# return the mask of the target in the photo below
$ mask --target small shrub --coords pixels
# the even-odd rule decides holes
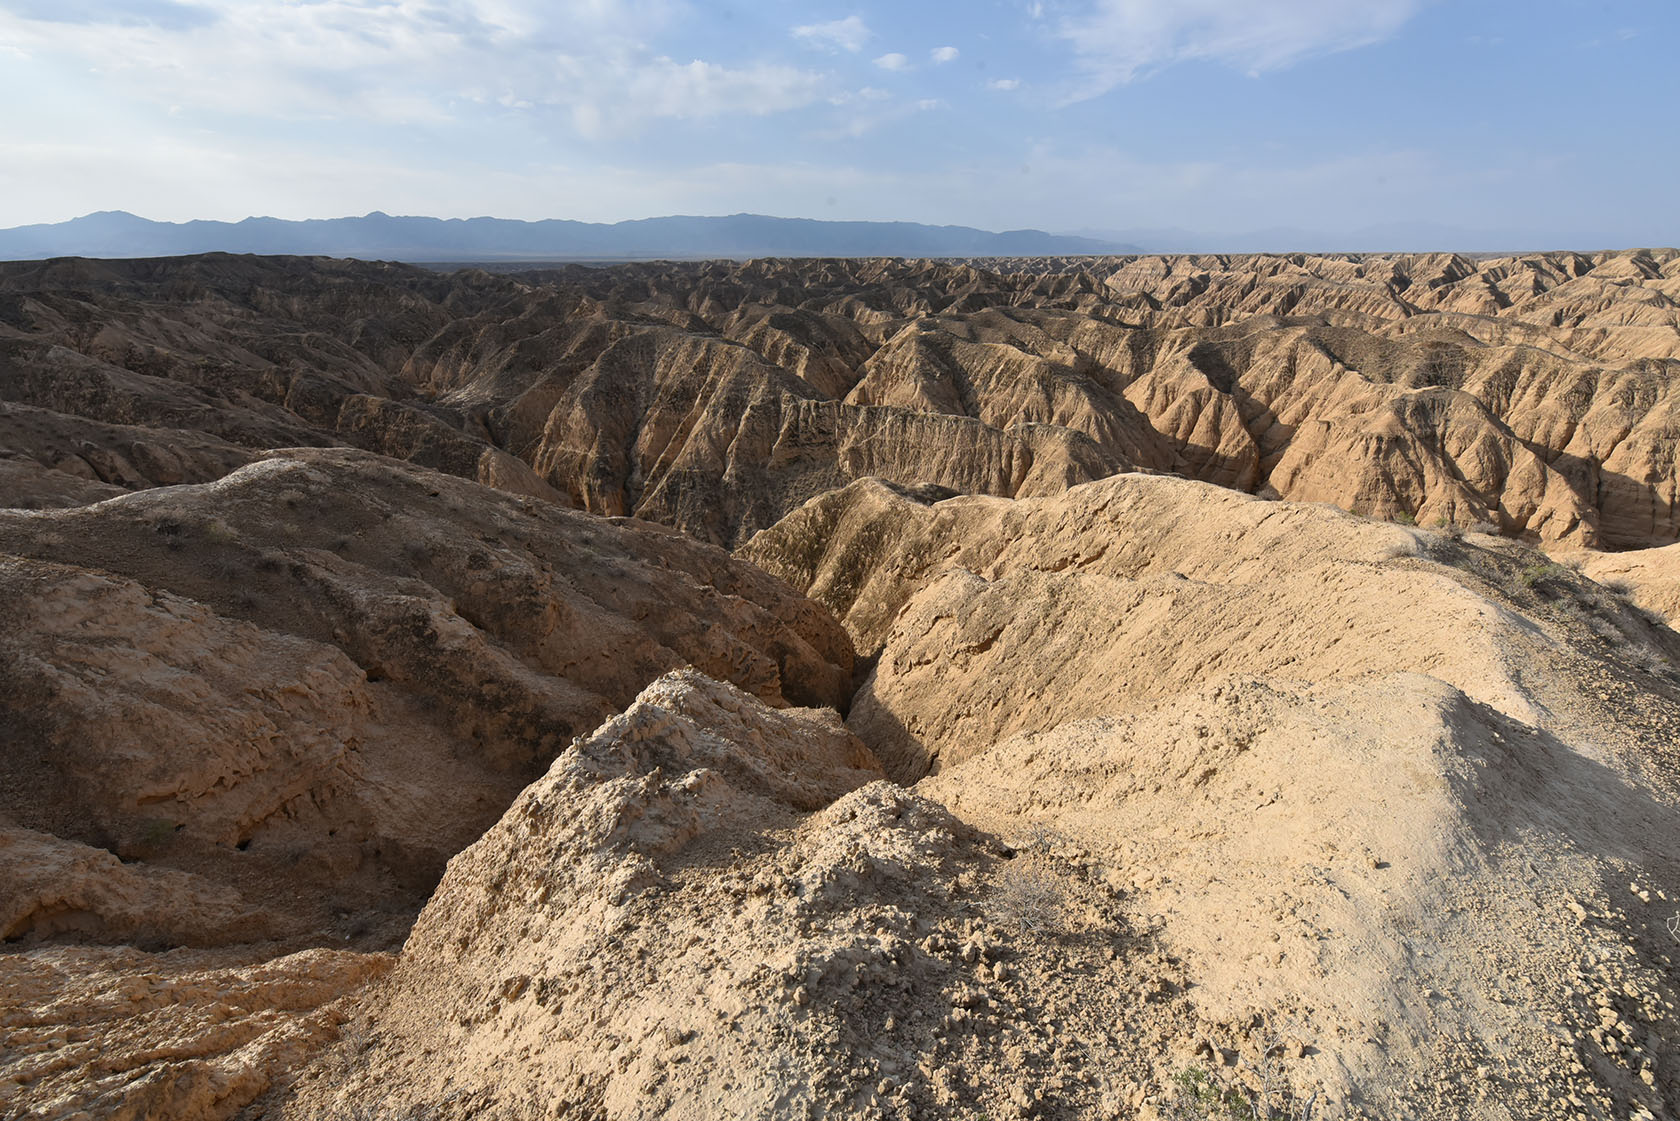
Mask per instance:
[[[1401,510],[1396,513],[1392,520],[1399,524],[1407,526],[1415,526],[1417,523],[1415,515],[1410,512],[1405,510]]]
[[[1286,1035],[1266,1013],[1258,1013],[1252,1022],[1245,1054],[1239,1060],[1248,1072],[1245,1078],[1223,1077],[1199,1067],[1189,1067],[1176,1077],[1177,1092],[1170,1115],[1177,1121],[1236,1121],[1272,1121],[1279,1118],[1295,1121],[1311,1121],[1318,1106],[1318,1092],[1302,1100],[1292,1093],[1284,1064],[1286,1054],[1306,1054],[1304,1044],[1286,1042]]]
[[[1174,1104],[1174,1116],[1181,1121],[1201,1121],[1205,1119],[1227,1119],[1249,1121],[1255,1115],[1250,1103],[1236,1088],[1221,1085],[1202,1067],[1188,1067],[1176,1077],[1177,1094]]]
[[[998,917],[1013,924],[1024,933],[1037,933],[1055,930],[1062,926],[1067,904],[1067,894],[1064,884],[1037,854],[1030,856],[1018,856],[1002,870],[993,898]]]
[[[237,583],[244,574],[244,566],[242,558],[236,555],[223,554],[215,557],[208,564],[208,570],[218,581],[229,584]]]
[[[1000,873],[994,899],[1000,917],[1016,926],[1024,933],[1050,931],[1062,926],[1067,906],[1067,888],[1052,866],[1053,850],[1066,839],[1043,823],[1036,823],[1029,827],[1016,856]]]

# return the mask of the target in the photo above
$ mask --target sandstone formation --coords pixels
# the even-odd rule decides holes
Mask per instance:
[[[1674,372],[1680,362],[1680,256],[1668,250],[1472,259],[1453,255],[1197,256],[971,262],[834,261],[584,267],[507,276],[295,258],[206,257],[134,262],[50,261],[0,268],[0,447],[6,475],[32,474],[30,501],[47,506],[87,491],[59,474],[127,488],[203,480],[245,448],[350,444],[511,490],[676,525],[701,538],[732,546],[818,494],[864,476],[1008,497],[1043,495],[1135,466],[1421,524],[1491,525],[1505,533],[1581,546],[1622,548],[1666,544],[1680,536]],[[33,433],[66,417],[97,422],[92,447],[43,445]]]
[[[802,558],[877,664],[847,723],[902,783],[920,775],[893,732],[908,730],[940,769],[907,792],[880,782],[844,796],[783,790],[763,805],[766,771],[821,777],[860,750],[832,724],[824,740],[694,674],[664,679],[563,758],[445,878],[391,975],[354,1001],[377,1045],[329,1050],[278,1116],[346,1116],[358,1100],[461,1116],[926,1116],[970,1110],[996,1116],[1166,1116],[1177,1072],[1209,1068],[1280,1109],[1353,1117],[1459,1117],[1484,1104],[1520,1116],[1664,1116],[1680,1087],[1676,960],[1663,924],[1680,905],[1680,769],[1680,640],[1603,589],[1510,542],[1374,524],[1328,508],[1258,501],[1194,482],[1128,474],[1034,501],[904,494],[870,480],[814,502],[745,550],[774,567],[778,542],[806,542]],[[884,611],[894,619],[874,636],[860,624]]]
[[[212,484],[147,490],[82,508],[0,515],[0,577],[9,614],[0,673],[12,737],[2,811],[22,826],[221,877],[280,877],[364,899],[394,888],[428,891],[446,859],[478,835],[566,743],[627,703],[649,678],[690,663],[772,701],[844,705],[852,684],[849,641],[823,613],[750,567],[661,527],[613,522],[483,488],[356,451],[297,451],[265,457]]]
[[[1130,708],[1231,672],[1319,681],[1407,670],[1426,672],[1518,720],[1548,725],[1559,716],[1546,682],[1571,678],[1572,669],[1535,677],[1535,660],[1572,658],[1580,635],[1550,636],[1511,610],[1558,593],[1569,574],[1538,555],[1484,536],[1470,539],[1354,518],[1328,507],[1268,502],[1175,479],[1126,474],[1073,489],[1055,498],[1012,501],[965,495],[934,502],[866,480],[818,499],[751,541],[741,552],[835,610],[876,665],[854,700],[851,719],[897,779],[913,782],[937,761],[953,762],[1016,732],[1046,729],[1062,720]],[[1660,659],[1680,656],[1666,628],[1656,627],[1597,588],[1575,592],[1593,614],[1593,641],[1610,643],[1605,655],[1659,671],[1652,683],[1669,692],[1679,680]]]
[[[0,1031],[5,1032],[0,1107],[8,1117],[212,1120],[232,1117],[338,1037],[344,1014],[336,1002],[388,968],[386,956],[320,948],[277,954],[271,945],[238,950],[149,953],[128,947],[54,946],[25,953],[7,953],[0,965]]]
[[[1673,620],[1677,255],[1657,251],[1481,260],[1444,256],[1123,258],[985,262],[771,261],[442,275],[393,265],[234,257],[0,266],[0,1117],[209,1121],[711,1117],[1203,1117],[1647,1119],[1680,1110],[1680,641]]]
[[[1134,714],[1069,721],[1048,732],[1021,735],[950,769],[917,788],[967,822],[1014,837],[1050,829],[1070,875],[1105,876],[1133,923],[1169,947],[1194,985],[1161,1067],[1234,1064],[1238,1086],[1268,1079],[1289,1085],[1296,1103],[1314,1096],[1325,1113],[1386,1117],[1671,1116],[1680,1073],[1673,944],[1663,945],[1665,920],[1676,911],[1672,766],[1661,794],[1535,726],[1511,720],[1437,679],[1403,672],[1308,688],[1237,677]]]
[[[23,1096],[46,1116],[113,1115],[226,1118],[331,1033],[332,1020],[296,1019],[385,967],[383,958],[295,978],[281,955],[323,943],[377,949],[398,944],[449,858],[476,838],[569,741],[627,704],[652,677],[693,663],[771,703],[845,704],[852,682],[851,648],[842,630],[818,608],[720,550],[651,524],[614,522],[357,451],[308,449],[264,454],[218,481],[129,492],[89,506],[0,513],[0,580],[5,602],[0,658],[0,934],[17,952],[0,955],[0,990],[12,992],[0,1112]],[[111,1014],[37,1008],[45,979],[79,973],[119,990],[209,968],[269,971],[289,995],[240,1005],[253,1025],[197,1042],[160,1043],[183,1030],[160,1018],[152,1045],[137,1026],[122,1078],[106,1085],[65,1056],[46,1065],[28,1056],[72,1038],[97,1043]],[[221,1021],[219,981],[193,981],[179,1015]],[[202,967],[171,947],[231,947]],[[139,948],[65,957],[64,942]]]

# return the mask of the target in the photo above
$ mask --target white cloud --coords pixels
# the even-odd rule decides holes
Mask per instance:
[[[874,61],[874,65],[882,69],[890,71],[903,71],[909,68],[909,59],[903,53],[891,52],[878,57]]]
[[[1072,44],[1085,78],[1073,99],[1095,96],[1159,68],[1187,61],[1210,61],[1232,66],[1252,75],[1287,67],[1309,57],[1365,46],[1391,37],[1430,0],[1172,0],[1088,0],[1061,21],[1057,32]]]
[[[134,22],[130,4],[79,3],[74,21],[0,9],[0,40],[84,74],[91,70],[125,100],[264,119],[441,122],[503,106],[512,111],[556,114],[587,135],[631,128],[655,118],[695,119],[735,113],[766,114],[811,104],[826,92],[827,80],[820,74],[784,65],[757,63],[736,66],[660,55],[646,41],[671,21],[670,0],[460,0],[447,6],[432,0],[200,0],[197,19]]]
[[[855,90],[845,90],[834,94],[827,99],[830,104],[836,106],[844,106],[862,103],[883,101],[888,100],[891,96],[889,92],[875,87],[866,86]]]
[[[949,108],[945,100],[938,98],[924,98],[913,101],[892,102],[882,91],[867,88],[858,94],[834,102],[839,106],[850,106],[850,113],[833,127],[821,130],[814,134],[820,139],[827,140],[857,139],[886,126],[905,121],[921,113]]]
[[[992,80],[987,83],[988,87],[994,90],[1003,91],[1012,91],[1018,89],[1022,83],[1017,79],[1010,78],[1008,79],[996,79]]]
[[[853,53],[860,51],[873,34],[864,21],[855,14],[843,19],[822,23],[794,27],[791,32],[794,37],[815,45],[831,49],[838,49]]]
[[[930,53],[931,60],[937,64],[949,63],[957,59],[960,53],[957,47],[951,46],[942,46],[933,49]]]

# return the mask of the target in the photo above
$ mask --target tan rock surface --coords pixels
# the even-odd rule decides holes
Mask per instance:
[[[667,669],[698,664],[769,702],[845,703],[852,685],[852,650],[842,628],[815,605],[722,551],[652,524],[610,521],[357,451],[302,449],[268,454],[212,483],[155,488],[65,510],[0,511],[0,940],[0,989],[7,1012],[0,1054],[0,1114],[36,1117],[230,1118],[339,1033],[330,1005],[385,968],[385,956],[306,950],[307,946],[395,946],[451,857],[473,842],[573,736],[595,726]],[[171,947],[228,947],[213,956]]]
[[[780,954],[818,954],[815,943],[797,947],[796,930],[846,908],[862,852],[824,850],[816,861],[790,833],[811,810],[831,820],[849,803],[902,805],[936,828],[953,824],[943,815],[885,787],[874,759],[830,711],[770,709],[750,696],[689,670],[656,680],[626,710],[568,748],[492,830],[455,860],[418,922],[391,977],[361,999],[378,1051],[343,1050],[322,1060],[322,1070],[343,1062],[351,1074],[303,1082],[276,1116],[348,1115],[359,1101],[378,1101],[390,1112],[446,1100],[452,1115],[549,1116],[578,1109],[608,1116],[772,1116],[802,1098],[801,1080],[824,1077],[825,1058],[806,1054],[801,1069],[764,1063],[763,1033],[777,1031],[789,1001]],[[911,860],[950,841],[950,834],[926,840],[906,822],[897,832],[847,831],[869,854],[903,844]],[[757,1007],[753,993],[774,990],[774,1005]]]
[[[1672,957],[1656,940],[1677,872],[1675,775],[1654,786],[1423,674],[1388,674],[1313,688],[1231,677],[1130,715],[1078,720],[1007,740],[906,791],[871,778],[867,754],[829,716],[776,712],[689,672],[664,679],[562,757],[485,838],[455,861],[389,977],[357,996],[351,1037],[264,1101],[264,1117],[348,1117],[368,1106],[398,1115],[537,1117],[576,1111],[609,1117],[991,1114],[1098,1118],[1171,1101],[1175,1073],[1198,1066],[1264,1090],[1269,1104],[1335,1116],[1456,1118],[1496,1102],[1515,1116],[1568,1116],[1577,1109],[1662,1116],[1680,1087]]]
[[[1226,1050],[1239,1057],[1238,1080],[1269,1068],[1262,1053],[1274,1038],[1283,1048],[1269,1069],[1301,1099],[1317,1091],[1323,1112],[1382,1117],[1465,1117],[1496,1107],[1514,1118],[1672,1111],[1680,1085],[1679,993],[1662,923],[1675,909],[1677,811],[1672,778],[1659,790],[1536,728],[1504,717],[1431,676],[1397,674],[1297,689],[1239,677],[1164,701],[1145,713],[1073,721],[1007,741],[918,785],[918,792],[944,803],[962,820],[1009,837],[1049,835],[1074,867],[1113,885],[1125,914],[1156,938],[1192,980],[1183,1035],[1163,1067],[1212,1066]],[[1215,1052],[1198,1058],[1190,1049],[1206,1038]]]
[[[851,651],[844,633],[818,609],[750,567],[660,527],[608,522],[353,451],[292,451],[261,460],[213,484],[152,490],[81,508],[0,516],[1,583],[8,606],[0,663],[8,732],[0,810],[21,826],[225,882],[285,916],[284,929],[339,929],[333,914],[413,905],[428,892],[448,857],[473,840],[571,737],[591,728],[663,671],[692,662],[769,699],[844,703],[851,687]]]
[[[1647,683],[1671,710],[1678,681],[1668,660],[1680,660],[1673,636],[1591,586],[1573,586],[1563,608],[1553,605],[1573,578],[1540,555],[1487,537],[1476,539],[1354,518],[1330,507],[1263,501],[1184,480],[1128,474],[1077,487],[1053,498],[1011,501],[969,495],[928,503],[869,480],[816,500],[746,545],[741,553],[808,591],[848,623],[862,652],[879,659],[854,700],[849,720],[901,782],[1021,732],[1046,730],[1065,720],[1131,710],[1233,672],[1311,683],[1405,670],[1431,674],[1514,719],[1558,728],[1575,706],[1556,697],[1575,693],[1581,642],[1589,643],[1596,661],[1656,672]],[[1618,722],[1606,710],[1581,720]],[[1671,715],[1659,727],[1680,732]]]
[[[1485,522],[1560,549],[1673,540],[1676,255],[1660,251],[1475,260],[1458,256],[1163,258],[970,264],[864,261],[654,265],[496,277],[344,262],[239,258],[0,265],[0,624],[0,1115],[71,1119],[929,1116],[1167,1118],[1192,1067],[1265,1109],[1332,1118],[1663,1118],[1680,1103],[1678,953],[1665,922],[1680,906],[1680,638],[1660,621],[1666,550],[1548,557],[1510,539],[1431,524]]]
[[[868,260],[630,265],[496,277],[471,269],[447,276],[388,264],[210,256],[167,261],[23,263],[0,268],[0,399],[66,419],[151,431],[145,465],[111,446],[91,469],[106,484],[135,487],[170,481],[217,448],[348,443],[507,489],[672,524],[719,544],[736,545],[814,496],[863,476],[1009,497],[1041,495],[1135,466],[1426,525],[1491,523],[1505,532],[1576,546],[1627,548],[1666,544],[1680,536],[1674,387],[1680,344],[1675,250],[1472,259],[1454,255],[1204,256],[941,263]],[[34,455],[0,426],[0,452]],[[32,502],[63,502],[45,487]]]
[[[323,948],[277,955],[255,948],[227,951],[176,950],[153,954],[127,947],[54,947],[0,954],[0,1111],[15,1117],[193,1121],[225,1121],[297,1069],[309,1054],[338,1037],[343,1014],[335,1003],[389,967],[389,956]]]
[[[1167,959],[1149,956],[1102,889],[1072,881],[1067,933],[1024,930],[995,901],[1002,851],[933,803],[881,780],[866,751],[828,714],[772,711],[729,687],[686,672],[657,681],[628,710],[564,753],[482,841],[456,859],[389,977],[361,994],[352,1041],[325,1054],[294,1085],[270,1095],[267,1117],[347,1117],[368,1106],[394,1114],[430,1109],[438,1116],[752,1118],[836,1115],[895,1117],[1021,1111],[1020,1101],[1050,1114],[1122,1109],[1146,1080],[1150,1053],[1175,1035],[1185,1004],[1172,985],[1145,996],[1140,983],[1179,975]]]
[[[1585,551],[1559,554],[1560,561],[1578,566],[1582,573],[1602,585],[1627,596],[1636,605],[1665,619],[1671,628],[1680,627],[1680,545],[1661,548],[1608,553]]]

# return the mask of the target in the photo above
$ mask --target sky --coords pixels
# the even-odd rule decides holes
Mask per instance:
[[[1185,230],[1214,235],[1289,228],[1352,236],[1405,227],[1546,245],[1680,244],[1680,91],[1673,79],[1680,15],[1677,0],[1016,0],[718,3],[675,0],[0,0],[0,227],[59,220],[115,208],[158,220],[333,217],[371,212],[608,221],[668,214],[754,213],[1082,232]]]

